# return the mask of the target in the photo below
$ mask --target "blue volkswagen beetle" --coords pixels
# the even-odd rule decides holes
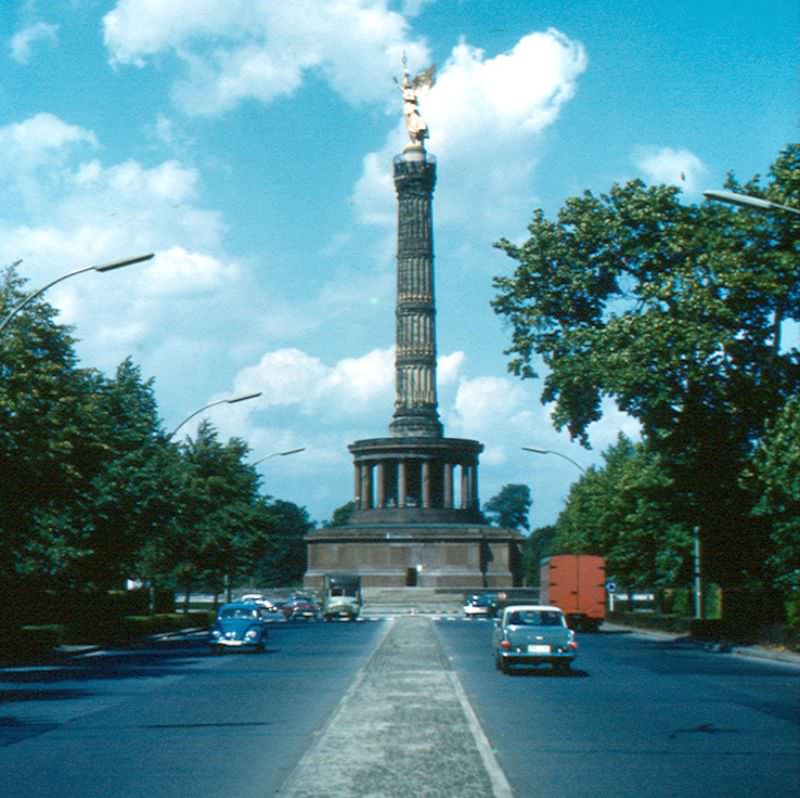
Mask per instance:
[[[223,605],[219,610],[215,623],[209,635],[209,644],[213,653],[220,654],[226,649],[247,648],[257,651],[265,652],[268,636],[267,621],[264,615],[265,610],[253,603],[236,602]]]

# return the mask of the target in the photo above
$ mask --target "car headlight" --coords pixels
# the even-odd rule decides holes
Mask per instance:
[[[216,629],[213,629],[211,633],[211,637],[214,638],[219,638],[222,634],[220,630]]]
[[[245,636],[245,640],[254,640],[258,638],[259,634],[258,630],[251,629],[246,632]]]

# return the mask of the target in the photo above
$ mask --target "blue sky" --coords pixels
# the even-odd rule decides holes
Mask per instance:
[[[633,178],[682,185],[687,202],[700,202],[703,188],[720,187],[729,169],[742,179],[764,173],[784,145],[799,139],[800,9],[796,1],[502,0],[0,0],[0,264],[20,259],[32,289],[71,269],[142,252],[157,252],[153,262],[105,275],[88,274],[62,283],[46,295],[75,329],[82,364],[111,372],[129,354],[154,383],[167,430],[206,403],[260,389],[259,400],[211,409],[208,414],[224,438],[237,434],[251,445],[253,459],[301,446],[305,452],[259,465],[266,493],[301,504],[320,522],[352,497],[350,441],[386,435],[393,408],[395,199],[390,178],[392,157],[406,142],[397,85],[405,52],[413,71],[438,64],[438,83],[420,99],[439,167],[435,204],[440,413],[448,436],[482,440],[481,499],[485,502],[507,483],[530,484],[534,498],[533,526],[554,522],[577,469],[562,458],[524,453],[521,445],[557,450],[588,467],[622,430],[635,436],[637,426],[613,408],[591,430],[592,451],[584,450],[553,429],[537,383],[508,376],[503,353],[510,335],[489,307],[492,279],[514,265],[491,245],[501,237],[520,240],[536,206],[553,216],[569,196]]]

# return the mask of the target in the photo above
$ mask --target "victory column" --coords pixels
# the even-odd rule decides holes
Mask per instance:
[[[344,572],[361,574],[363,586],[415,586],[469,588],[513,586],[518,568],[520,536],[516,531],[484,525],[478,495],[478,457],[484,446],[475,440],[446,438],[438,415],[433,234],[433,192],[436,181],[436,161],[424,149],[429,130],[419,111],[419,90],[433,86],[434,66],[412,79],[405,65],[401,89],[408,143],[394,161],[394,181],[398,199],[395,385],[394,415],[389,425],[390,437],[356,441],[348,447],[354,458],[354,514],[348,526],[317,530],[307,535],[308,553],[307,587],[318,587],[325,573]]]

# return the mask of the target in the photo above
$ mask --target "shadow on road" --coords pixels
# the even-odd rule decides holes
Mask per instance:
[[[510,669],[505,675],[514,676],[541,678],[561,679],[580,678],[585,678],[590,676],[589,672],[579,669],[573,668],[568,671],[560,671],[550,668],[538,668],[534,667],[528,668],[521,667]]]

